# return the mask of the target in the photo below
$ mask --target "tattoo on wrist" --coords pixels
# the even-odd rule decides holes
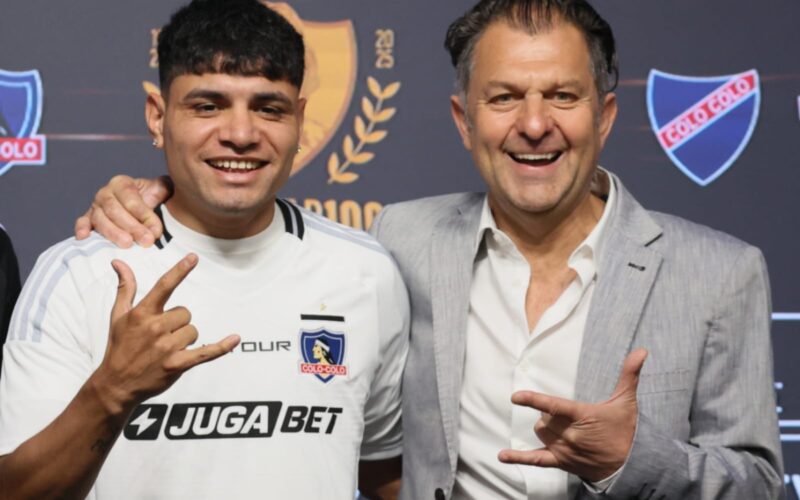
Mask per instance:
[[[106,454],[110,449],[113,445],[118,434],[120,429],[116,427],[110,426],[106,435],[99,437],[92,445],[90,449],[91,451],[102,454]]]

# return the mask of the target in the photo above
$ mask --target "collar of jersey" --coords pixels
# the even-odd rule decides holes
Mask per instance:
[[[174,247],[179,246],[181,250],[195,252],[203,258],[212,260],[218,264],[226,266],[233,266],[239,269],[246,269],[258,264],[269,252],[270,248],[275,246],[282,235],[286,234],[284,218],[276,203],[273,219],[268,227],[256,235],[239,239],[220,239],[199,233],[178,222],[164,204],[160,208],[164,230],[164,236],[160,240],[164,246]]]

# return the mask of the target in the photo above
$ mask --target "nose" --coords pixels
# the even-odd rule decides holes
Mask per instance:
[[[548,106],[545,100],[540,96],[527,96],[518,112],[517,123],[517,128],[519,133],[532,140],[539,140],[552,130],[554,122]]]
[[[227,118],[220,128],[220,141],[232,148],[238,151],[247,150],[253,148],[258,142],[260,137],[254,122],[254,118],[248,109],[238,109],[234,108],[229,110]]]

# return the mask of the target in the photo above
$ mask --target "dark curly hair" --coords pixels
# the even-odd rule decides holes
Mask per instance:
[[[301,35],[281,16],[257,0],[194,0],[173,14],[168,24],[163,27],[158,38],[159,76],[162,92],[166,92],[175,77],[186,74],[220,73],[247,76],[262,76],[274,81],[285,80],[298,88],[302,86],[304,70],[304,45]]]

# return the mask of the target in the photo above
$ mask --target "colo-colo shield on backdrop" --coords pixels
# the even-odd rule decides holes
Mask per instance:
[[[0,176],[14,165],[43,165],[46,160],[46,142],[45,137],[37,134],[42,112],[43,93],[39,72],[35,70],[20,72],[0,70]]]
[[[760,103],[759,75],[755,69],[738,74],[710,77],[695,77],[676,75],[653,69],[649,75],[647,87],[647,104],[650,123],[659,143],[674,164],[693,181],[702,186],[706,186],[730,168],[749,142],[757,121]]]

